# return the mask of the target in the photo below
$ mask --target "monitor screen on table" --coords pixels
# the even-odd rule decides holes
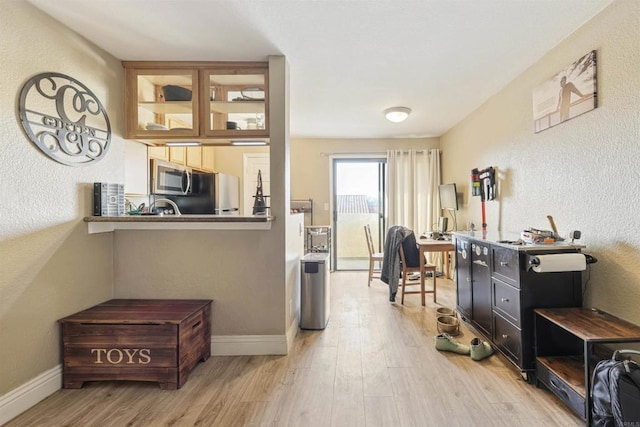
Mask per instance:
[[[448,210],[458,210],[457,194],[456,189],[456,183],[450,183],[446,184],[439,185],[439,196],[441,209]]]

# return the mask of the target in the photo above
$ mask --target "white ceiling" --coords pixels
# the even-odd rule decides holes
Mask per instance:
[[[379,138],[440,136],[461,120],[606,6],[612,0],[55,0],[28,0],[33,4],[118,58],[124,60],[263,61],[270,55],[286,55],[290,69],[290,129],[293,137],[346,138]],[[383,110],[393,106],[405,106],[413,109],[409,119],[402,123],[391,123],[384,119]],[[566,58],[568,64],[578,58]]]

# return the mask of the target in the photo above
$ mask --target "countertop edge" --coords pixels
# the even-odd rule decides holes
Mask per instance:
[[[274,221],[276,217],[270,216],[248,216],[204,215],[182,215],[178,216],[164,215],[132,215],[128,216],[90,216],[84,217],[84,222],[114,222],[151,223],[187,223],[191,222],[216,223],[261,223]]]
[[[87,225],[89,234],[112,232],[118,230],[269,230],[276,217],[270,216],[252,216],[248,217],[208,215],[156,216],[134,216],[112,217],[93,216],[83,218]]]

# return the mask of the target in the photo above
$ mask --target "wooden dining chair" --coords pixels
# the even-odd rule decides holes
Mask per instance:
[[[418,282],[412,281],[407,284],[408,276],[409,274],[416,273],[420,274],[420,266],[410,267],[407,264],[403,245],[400,245],[399,249],[400,253],[402,272],[402,279],[401,304],[404,304],[404,300],[405,294],[421,294],[421,304],[425,307],[425,295],[432,292],[434,304],[436,301],[436,266],[432,264],[427,263],[424,258],[419,261],[424,262],[425,267],[424,268],[425,273],[430,271],[433,279],[433,289],[428,292],[425,288],[425,280],[419,277]],[[412,286],[415,285],[419,285],[421,290],[409,291],[405,290],[407,286]]]
[[[372,240],[370,225],[366,224],[364,227],[368,250],[369,252],[369,270],[368,285],[369,287],[373,278],[380,278],[381,267],[378,265],[376,269],[376,263],[382,263],[383,261],[384,254],[376,251]],[[374,277],[374,273],[378,273],[378,276]]]

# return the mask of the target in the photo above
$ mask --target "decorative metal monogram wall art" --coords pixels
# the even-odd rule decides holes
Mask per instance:
[[[31,78],[22,88],[19,104],[19,114],[22,125],[30,140],[49,157],[56,161],[69,166],[82,166],[101,159],[105,156],[110,145],[111,130],[109,120],[104,108],[98,99],[86,86],[69,76],[57,73],[42,73]]]

